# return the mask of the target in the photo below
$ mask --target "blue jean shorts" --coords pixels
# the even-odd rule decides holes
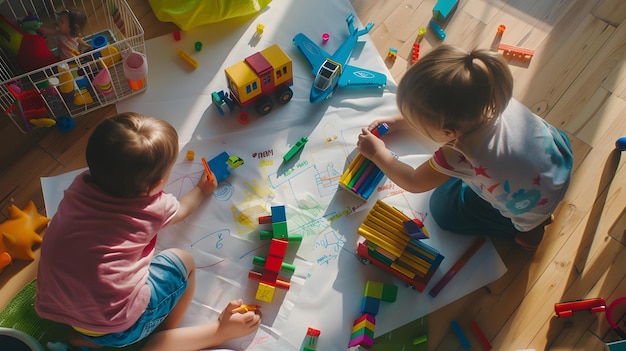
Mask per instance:
[[[150,335],[163,321],[174,307],[187,288],[188,283],[187,279],[188,273],[184,264],[181,258],[171,251],[165,250],[154,256],[151,262],[149,270],[149,276],[146,283],[150,286],[151,297],[145,311],[133,325],[127,330],[122,332],[112,333],[97,337],[81,335],[84,338],[102,346],[121,347],[129,345],[139,341]]]

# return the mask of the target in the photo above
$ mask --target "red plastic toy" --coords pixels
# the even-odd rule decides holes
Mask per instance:
[[[606,309],[606,301],[602,298],[591,298],[593,299],[579,300],[559,303],[555,303],[554,307],[555,311],[557,317],[571,317],[573,313],[578,311],[589,310],[593,313],[604,312]]]

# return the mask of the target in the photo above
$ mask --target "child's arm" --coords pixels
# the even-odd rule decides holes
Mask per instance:
[[[173,220],[172,223],[177,223],[183,220],[199,207],[202,202],[214,192],[217,187],[217,183],[213,176],[212,182],[208,180],[206,173],[203,173],[198,183],[190,192],[186,194],[179,200],[180,204],[180,207]]]
[[[37,31],[40,34],[44,36],[53,36],[58,34],[58,30],[55,28],[40,27]]]
[[[88,44],[85,40],[79,37],[78,36],[77,41],[79,44],[79,46],[85,47],[91,49],[93,48],[92,45]]]
[[[260,325],[261,318],[260,311],[250,311],[243,313],[231,312],[242,304],[241,299],[236,301],[231,301],[221,314],[217,320],[198,325],[186,327],[162,330],[157,332],[148,338],[148,342],[141,350],[176,350],[180,349],[189,350],[198,350],[212,348],[221,345],[230,340],[248,335],[256,330]],[[184,344],[184,348],[180,347]]]
[[[357,145],[361,154],[376,164],[389,179],[404,190],[414,193],[419,193],[431,190],[444,183],[450,177],[437,171],[431,167],[428,161],[415,168],[399,160],[392,155],[391,151],[387,149],[383,141],[364,128],[359,136],[359,140]]]

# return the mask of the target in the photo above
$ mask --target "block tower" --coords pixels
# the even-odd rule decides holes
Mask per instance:
[[[268,302],[272,302],[274,293],[276,287],[286,290],[290,289],[290,283],[288,279],[278,275],[282,271],[286,271],[293,274],[296,270],[294,265],[283,262],[284,258],[289,242],[300,242],[303,236],[295,235],[288,235],[288,231],[286,219],[286,212],[284,206],[273,206],[271,209],[271,216],[262,216],[258,219],[260,225],[271,224],[272,230],[260,230],[260,238],[263,240],[271,239],[270,246],[267,257],[254,256],[252,264],[262,267],[262,272],[258,272],[251,270],[248,275],[249,279],[260,281],[259,282],[256,295],[257,300]]]
[[[375,317],[379,310],[381,301],[391,302],[395,302],[397,298],[397,286],[371,281],[367,281],[362,302],[361,311],[361,316],[355,320],[352,328],[351,337],[348,347],[349,348],[359,345],[365,348],[372,348],[374,341],[374,336],[376,320]]]

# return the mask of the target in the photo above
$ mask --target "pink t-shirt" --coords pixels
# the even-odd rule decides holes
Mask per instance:
[[[67,190],[44,236],[41,248],[41,258],[38,269],[35,308],[40,317],[96,332],[110,333],[123,331],[131,327],[144,311],[150,298],[150,289],[146,284],[150,262],[153,256],[158,231],[170,223],[181,205],[173,195],[161,192],[153,196],[129,199],[113,197],[104,193],[90,181],[90,173],[86,171],[78,176]]]
[[[58,54],[59,58],[63,60],[66,59],[71,58],[75,56],[75,52],[79,52],[79,44],[77,39],[72,37],[67,34],[59,32],[56,37]]]

